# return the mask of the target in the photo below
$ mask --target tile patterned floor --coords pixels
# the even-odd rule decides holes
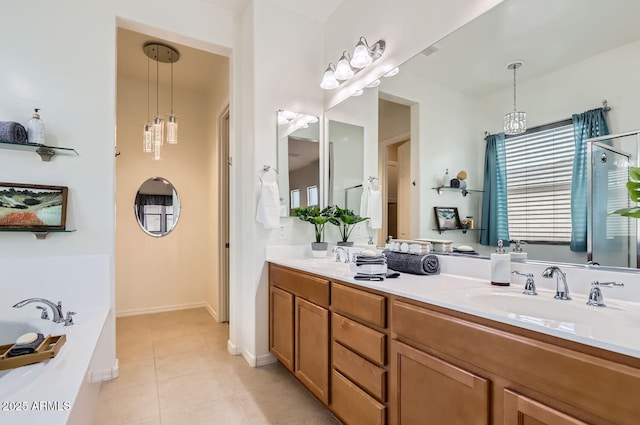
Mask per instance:
[[[228,325],[216,323],[205,308],[119,318],[116,327],[117,353],[120,366],[120,377],[103,384],[94,425],[276,425],[339,425],[338,421],[278,363],[251,369],[241,356],[232,356],[227,352]]]

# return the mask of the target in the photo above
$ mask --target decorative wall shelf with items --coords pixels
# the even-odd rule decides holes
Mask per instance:
[[[483,191],[481,190],[470,189],[464,188],[457,188],[445,186],[441,186],[439,187],[432,187],[432,189],[437,191],[439,195],[440,194],[444,193],[446,191],[450,191],[459,192],[461,193],[463,197],[465,197],[470,193],[483,193]]]
[[[53,156],[57,155],[74,156],[79,156],[78,152],[73,148],[57,147],[31,143],[19,143],[7,141],[0,141],[0,148],[15,150],[31,151],[38,154],[44,162],[49,162]]]

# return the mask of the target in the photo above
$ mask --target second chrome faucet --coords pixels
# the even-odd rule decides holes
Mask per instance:
[[[557,266],[550,266],[545,269],[542,273],[542,277],[547,278],[551,278],[556,277],[556,294],[554,297],[555,299],[566,300],[571,300],[571,299],[565,273]]]

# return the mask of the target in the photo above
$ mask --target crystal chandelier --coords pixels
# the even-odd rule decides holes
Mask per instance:
[[[515,61],[507,65],[507,69],[513,70],[513,112],[506,114],[504,120],[504,133],[507,135],[515,135],[523,133],[526,131],[526,113],[517,111],[516,104],[516,69],[520,68],[524,63],[521,61]]]

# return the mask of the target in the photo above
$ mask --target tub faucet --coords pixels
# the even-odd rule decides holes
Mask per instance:
[[[17,303],[12,307],[16,308],[20,308],[28,304],[36,302],[41,303],[47,305],[52,308],[53,314],[53,322],[57,323],[61,323],[65,321],[64,319],[61,300],[56,304],[48,300],[40,298],[29,298],[31,299],[26,299]]]
[[[552,278],[555,274],[556,280],[556,294],[554,297],[555,299],[566,300],[571,300],[571,299],[565,273],[557,266],[550,266],[545,269],[542,274],[542,277],[547,278]]]

